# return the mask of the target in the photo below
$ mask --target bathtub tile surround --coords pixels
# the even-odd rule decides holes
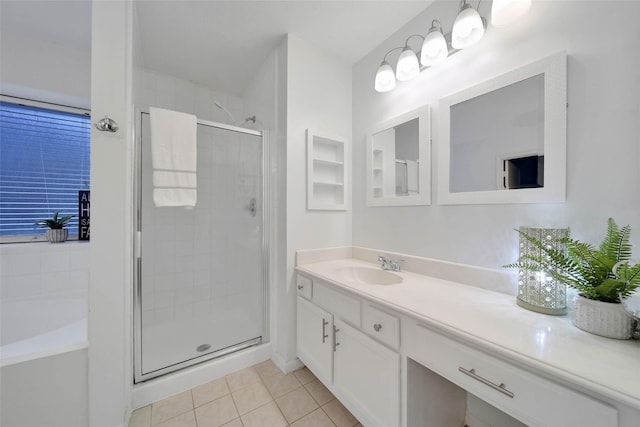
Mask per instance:
[[[1,393],[0,425],[12,426],[51,425],[87,425],[87,328],[89,264],[89,242],[68,241],[57,246],[46,242],[0,245],[0,339]],[[34,411],[30,404],[36,400],[42,411]]]
[[[131,414],[128,427],[212,427],[293,426],[346,427],[361,426],[353,416],[315,377],[306,367],[285,375],[269,360],[258,364],[138,409]]]
[[[36,242],[27,244],[0,244],[0,282],[2,301],[48,295],[86,294],[88,289],[89,253],[89,242],[67,242],[63,245],[52,245],[46,242]]]

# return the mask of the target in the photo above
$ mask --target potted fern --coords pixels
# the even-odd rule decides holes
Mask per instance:
[[[47,240],[52,243],[58,243],[66,241],[68,237],[68,229],[64,227],[73,216],[74,215],[60,216],[60,211],[56,211],[52,218],[46,219],[41,220],[37,222],[38,225],[49,227],[49,228],[45,233]]]
[[[542,271],[559,282],[577,290],[579,295],[575,298],[572,320],[575,326],[592,333],[613,338],[625,339],[632,338],[635,320],[626,310],[622,301],[636,291],[640,283],[640,264],[631,264],[631,247],[629,240],[631,230],[629,226],[620,227],[609,217],[606,236],[598,248],[590,244],[581,242],[570,237],[569,232],[566,237],[557,241],[566,245],[566,253],[523,232],[519,231],[524,238],[540,250],[539,254],[523,254],[517,262],[504,266],[510,268],[519,268]]]

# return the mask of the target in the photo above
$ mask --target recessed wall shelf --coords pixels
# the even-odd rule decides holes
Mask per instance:
[[[330,137],[307,129],[306,133],[307,143],[307,210],[346,210],[346,204],[348,188],[346,179],[348,163],[346,157],[346,149],[347,139],[338,137]]]

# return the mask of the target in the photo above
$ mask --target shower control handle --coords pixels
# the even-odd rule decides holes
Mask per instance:
[[[249,204],[248,209],[252,217],[255,217],[257,212],[257,202],[256,198],[251,198],[249,202]]]

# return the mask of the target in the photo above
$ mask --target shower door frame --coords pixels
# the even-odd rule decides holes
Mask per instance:
[[[234,352],[269,342],[270,320],[270,298],[269,294],[270,264],[270,174],[271,154],[268,131],[258,131],[197,118],[197,124],[224,130],[242,133],[261,137],[261,154],[262,202],[261,211],[262,217],[261,250],[263,311],[262,336],[249,342],[242,343],[194,358],[190,359],[144,374],[142,372],[142,235],[142,116],[150,112],[135,108],[135,134],[133,172],[134,217],[133,254],[134,259],[133,268],[133,362],[134,384],[140,383],[221,357]]]

